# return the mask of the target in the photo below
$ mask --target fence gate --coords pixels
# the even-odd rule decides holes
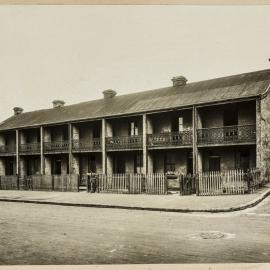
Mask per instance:
[[[188,195],[195,194],[196,192],[196,176],[191,174],[186,174],[188,175],[181,175],[180,178],[180,195]]]
[[[168,194],[179,193],[180,189],[180,181],[181,183],[180,178],[181,180],[180,175],[176,174],[167,174],[166,176],[167,186],[167,190]]]

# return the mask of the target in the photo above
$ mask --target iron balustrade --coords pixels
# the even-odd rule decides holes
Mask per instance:
[[[69,149],[69,141],[58,141],[56,142],[44,142],[44,151],[47,152],[67,152]]]
[[[16,151],[16,145],[0,145],[0,153],[3,154],[14,154]]]
[[[109,150],[128,149],[139,149],[143,147],[142,138],[142,136],[141,135],[137,135],[135,136],[125,136],[111,137],[107,137],[106,140],[106,148]]]
[[[251,143],[256,142],[256,125],[250,125],[228,126],[221,127],[207,128],[198,129],[197,132],[197,136],[198,144],[204,144],[208,145],[213,144],[219,144],[242,143]]]
[[[160,147],[179,146],[187,146],[192,145],[192,130],[185,130],[187,131],[175,132],[156,134],[149,134],[148,137],[148,146],[151,147]]]
[[[72,149],[75,151],[100,151],[101,149],[101,139],[99,138],[94,138],[90,140],[73,140],[72,145]]]
[[[23,153],[40,153],[40,143],[27,143],[25,144],[20,144],[19,149],[20,152]]]

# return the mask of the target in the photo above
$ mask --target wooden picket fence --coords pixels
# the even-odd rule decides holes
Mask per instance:
[[[96,183],[97,192],[117,193],[128,193],[129,187],[129,175],[127,174],[107,174],[109,175],[104,174],[100,174],[96,176]],[[93,178],[89,179],[92,181]]]
[[[53,190],[53,185],[52,176],[46,175],[33,175],[28,177],[27,176],[26,182],[27,180],[27,185],[28,189],[35,190],[45,191],[49,191]]]
[[[45,191],[78,191],[79,189],[79,176],[75,174],[71,174],[73,175],[34,175],[23,177],[19,179],[19,188],[24,190]]]
[[[166,174],[160,173],[153,173],[151,174],[146,174],[145,181],[145,193],[148,194],[153,194],[160,195],[167,194],[167,178]]]
[[[266,182],[265,177],[261,176],[260,170],[253,169],[245,173],[243,170],[232,170],[217,172],[205,172],[194,175],[180,175],[182,174],[169,175],[162,173],[136,174],[89,174],[87,178],[86,184],[88,192],[112,193],[125,194],[152,194],[161,195],[179,191],[179,195],[186,195],[195,194],[205,196],[213,196],[229,194],[232,195],[251,193],[262,186]],[[16,176],[0,176],[0,189],[13,189],[59,191],[79,191],[79,175],[73,174],[71,175],[36,175],[19,178]]]
[[[53,175],[53,190],[58,191],[78,191],[79,189],[79,175],[75,174],[70,174],[72,175]]]
[[[121,194],[140,194],[144,193],[149,194],[166,194],[167,190],[166,189],[166,178],[165,174],[152,173],[154,174],[106,174],[89,174],[89,178],[87,182],[87,188],[88,192],[114,193]]]
[[[248,172],[244,172],[243,170],[231,170],[219,172],[206,172],[198,174],[198,188],[197,195],[209,195],[211,196],[228,194],[233,195],[255,192],[253,191],[262,185],[262,180],[260,176],[260,170],[253,169]]]
[[[3,190],[15,190],[19,189],[19,185],[18,178],[16,175],[9,175],[7,176],[0,176],[0,189]]]

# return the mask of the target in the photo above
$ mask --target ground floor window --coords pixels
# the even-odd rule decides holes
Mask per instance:
[[[14,166],[15,168],[14,164],[15,166],[15,161],[12,159],[7,159],[6,162],[5,171],[5,175],[14,175],[15,173]]]

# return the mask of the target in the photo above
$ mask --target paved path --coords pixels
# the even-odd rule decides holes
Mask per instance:
[[[54,205],[26,204],[20,203],[0,202],[0,264],[105,264],[112,263],[116,264],[129,263],[203,263],[270,262],[270,197],[254,208],[232,213],[213,214],[205,213],[192,213],[194,214],[143,211],[134,211],[115,209],[103,209],[79,207],[66,207]]]
[[[188,196],[180,196],[176,194],[172,195],[145,195],[103,194],[105,193],[99,194],[98,193],[92,194],[84,192],[76,193],[78,192],[59,192],[25,191],[16,191],[0,190],[0,200],[11,199],[9,200],[28,201],[37,201],[45,203],[64,203],[96,206],[129,207],[155,209],[159,210],[160,209],[171,210],[208,211],[212,209],[220,211],[226,209],[228,210],[246,205],[257,200],[265,194],[270,192],[270,186],[268,183],[268,186],[252,194],[240,195],[208,196],[198,196],[194,195]]]

